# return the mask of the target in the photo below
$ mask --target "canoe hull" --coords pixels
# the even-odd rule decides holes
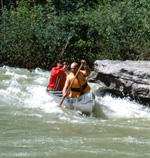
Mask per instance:
[[[93,93],[89,92],[88,92],[77,98],[72,98],[66,97],[63,103],[63,107],[70,109],[77,110],[77,111],[81,111],[82,113],[89,114],[93,113],[95,106],[95,97]]]
[[[79,111],[80,111],[85,114],[92,114],[95,108],[95,97],[93,93],[92,92],[88,92],[77,98],[71,98],[67,96],[64,100],[62,104],[62,108],[63,107],[74,110]],[[58,91],[53,92],[55,91],[47,91],[49,95],[51,95],[57,98],[56,100],[60,103],[60,102],[62,98],[63,97],[60,97],[61,92],[60,91],[56,92]]]

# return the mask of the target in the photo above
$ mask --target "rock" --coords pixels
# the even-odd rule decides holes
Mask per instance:
[[[150,99],[150,61],[128,61],[130,60],[125,61],[121,61],[103,60],[96,60],[94,63],[94,70],[90,75],[88,78],[89,83],[90,82],[97,83],[103,87],[109,90],[116,91],[123,93],[127,93],[134,96],[145,99]]]

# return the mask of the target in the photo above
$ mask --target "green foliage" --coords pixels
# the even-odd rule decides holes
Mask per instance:
[[[88,10],[90,8],[94,8],[96,4],[97,6],[98,2],[97,0],[92,1],[92,0],[81,1],[71,0],[53,0],[53,3],[55,8],[56,14],[60,15],[62,12],[65,13],[76,13],[80,10]]]
[[[115,59],[124,60],[128,59],[137,60],[139,59],[146,60],[150,59],[149,51],[150,53],[150,11],[149,13],[150,5],[149,0],[139,0],[138,2],[134,0],[121,0],[117,1],[111,0],[100,0],[94,1],[88,0],[84,1],[66,0],[29,0],[23,1],[13,1],[11,8],[9,1],[5,1],[5,6],[2,10],[2,14],[0,17],[0,54],[0,61],[1,65],[20,66],[18,67],[34,68],[39,67],[47,69],[52,66],[58,58],[62,58],[69,63],[75,60],[80,62],[81,59],[86,59],[91,67],[96,59]],[[67,45],[67,49],[63,52],[62,49]]]
[[[3,19],[2,21],[3,25],[1,37],[3,39],[1,42],[1,51],[3,55],[4,64],[8,64],[10,63],[15,66],[20,65],[27,67],[29,67],[28,63],[31,63],[31,57],[35,56],[34,52],[35,50],[33,49],[35,45],[34,40],[34,33],[36,25],[35,20],[35,14],[34,14],[25,6],[21,3],[19,7],[15,10],[11,10],[11,12],[9,12],[5,9],[4,8],[3,15]],[[34,60],[33,63],[32,65],[34,65]]]
[[[99,51],[98,56],[98,58],[121,59],[121,60],[132,59],[132,60],[139,59],[150,59],[150,56],[148,55],[150,44],[149,46],[150,40],[150,33],[149,29],[150,25],[150,19],[149,21],[150,13],[149,11],[150,7],[150,3],[149,3],[145,0],[137,1],[139,2],[132,0],[124,0],[126,1],[114,2],[113,1],[113,5],[108,4],[104,6],[100,6],[97,10],[90,12],[90,15],[87,11],[84,15],[84,19],[86,23],[90,25],[90,29],[89,32],[96,32],[96,38],[99,39],[95,41],[95,46],[99,46],[100,53]]]

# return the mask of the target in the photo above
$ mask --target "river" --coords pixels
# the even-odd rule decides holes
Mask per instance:
[[[0,158],[76,158],[80,157],[85,158],[142,158],[150,158],[150,108],[137,103],[126,98],[122,99],[113,97],[109,95],[103,97],[97,94],[102,87],[95,84],[90,84],[93,92],[96,94],[96,110],[94,114],[90,116],[81,115],[79,112],[63,108],[58,108],[54,99],[46,93],[45,89],[49,78],[50,72],[42,70],[38,68],[31,72],[27,69],[13,68],[5,66],[0,68]]]

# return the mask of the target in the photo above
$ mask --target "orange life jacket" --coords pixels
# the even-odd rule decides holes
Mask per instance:
[[[69,97],[73,98],[78,97],[81,95],[83,94],[81,93],[85,93],[89,91],[90,91],[90,86],[89,86],[85,77],[89,75],[87,75],[85,76],[82,71],[81,69],[78,75],[74,81],[71,87],[71,88],[70,92]],[[75,77],[73,73],[71,73],[66,77],[68,78],[70,83],[73,81],[74,77]]]
[[[63,68],[59,69],[58,67],[53,67],[51,71],[51,73],[48,85],[47,84],[47,88],[51,89],[55,91],[58,91],[63,89],[66,79],[66,74]]]

